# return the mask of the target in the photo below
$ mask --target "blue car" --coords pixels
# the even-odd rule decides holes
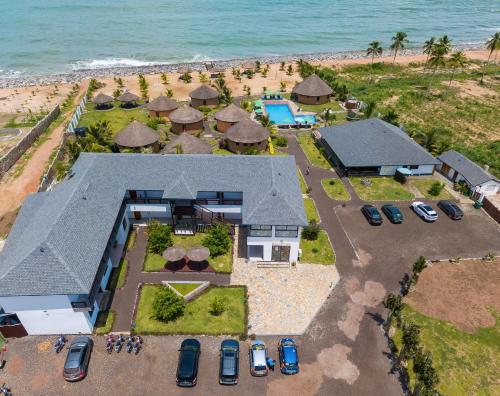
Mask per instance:
[[[278,349],[280,365],[281,372],[284,374],[291,375],[299,373],[299,365],[297,348],[294,340],[290,338],[284,338],[279,341]]]

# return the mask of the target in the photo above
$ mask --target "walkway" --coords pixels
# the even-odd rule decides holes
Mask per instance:
[[[150,283],[159,284],[163,281],[189,281],[193,280],[200,281],[207,281],[215,285],[228,285],[230,282],[230,276],[225,274],[220,274],[189,272],[178,273],[164,272],[142,272],[146,252],[147,240],[147,235],[144,227],[140,227],[136,229],[137,235],[134,245],[126,254],[125,258],[128,262],[127,278],[124,287],[115,291],[111,308],[116,314],[113,331],[124,333],[130,331],[133,318],[134,307],[136,303],[138,290],[140,285]]]

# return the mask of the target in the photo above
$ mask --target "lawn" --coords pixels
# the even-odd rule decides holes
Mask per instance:
[[[306,238],[301,238],[300,247],[302,251],[302,255],[300,259],[301,262],[312,264],[323,264],[327,265],[335,263],[335,255],[327,234],[324,230],[321,230],[318,239],[314,241],[310,241],[305,239]]]
[[[420,341],[423,347],[432,353],[434,366],[437,370],[440,380],[438,390],[445,395],[463,396],[470,395],[491,395],[498,394],[498,369],[500,365],[500,315],[495,312],[496,322],[495,327],[478,329],[474,335],[459,330],[449,322],[428,317],[423,315],[406,305],[403,311],[404,321],[412,321],[421,327]],[[401,344],[401,332],[398,332],[394,339],[399,348]],[[414,384],[414,374],[412,370],[412,362],[409,366],[410,382]]]
[[[346,189],[343,183],[340,179],[329,178],[327,179],[322,179],[321,181],[323,188],[327,194],[330,198],[335,200],[346,201],[350,200],[350,194]]]
[[[221,155],[234,155],[234,153],[233,153],[228,150],[222,148],[216,147],[218,148],[213,149],[212,154]]]
[[[168,284],[182,295],[186,295],[196,289],[202,284],[198,283],[177,283],[171,282]]]
[[[409,182],[419,190],[425,197],[425,198],[439,200],[454,200],[454,197],[444,188],[438,196],[433,196],[428,193],[428,191],[432,184],[438,180],[431,178],[419,178],[417,179],[411,179]]]
[[[297,176],[299,180],[300,187],[303,194],[307,194],[307,191],[308,187],[306,182],[299,168],[297,166]]]
[[[80,119],[79,126],[89,126],[99,121],[108,120],[110,123],[110,128],[113,135],[114,135],[129,124],[131,121],[136,120],[145,123],[148,121],[148,113],[143,107],[136,108],[127,110],[119,108],[115,108],[111,110],[101,111],[92,110],[84,113]]]
[[[114,311],[104,311],[99,313],[94,328],[94,335],[104,335],[110,333],[115,319],[115,315],[116,315]]]
[[[309,198],[305,198],[304,200],[304,204],[307,217],[309,222],[313,220],[317,222],[318,224],[319,220],[319,217],[315,203],[313,199]]]
[[[379,201],[406,200],[410,200],[414,198],[413,194],[403,185],[392,178],[388,177],[372,177],[368,178],[360,177],[351,177],[350,181],[359,197],[366,201]],[[365,186],[360,183],[363,179],[367,179],[372,183],[368,186]]]
[[[232,245],[229,252],[223,255],[216,257],[211,257],[207,260],[215,271],[223,273],[232,273]],[[173,242],[173,246],[180,246],[187,250],[193,247],[202,245],[203,240],[207,234],[204,233],[197,233],[193,236],[172,235]],[[166,262],[161,255],[147,252],[144,265],[144,271],[161,271],[165,266]]]
[[[158,285],[144,285],[141,291],[135,321],[136,325],[135,329],[135,333],[195,334],[215,335],[222,334],[243,334],[246,330],[246,290],[242,287],[211,287],[204,293],[192,301],[186,304],[184,315],[174,321],[166,323],[155,320],[152,316],[152,305],[157,288],[162,287]],[[210,301],[216,296],[221,296],[225,298],[227,303],[227,309],[219,316],[210,315],[209,309]]]
[[[299,144],[307,157],[309,161],[313,166],[325,169],[330,169],[331,165],[317,146],[314,139],[310,133],[302,133],[297,136]]]

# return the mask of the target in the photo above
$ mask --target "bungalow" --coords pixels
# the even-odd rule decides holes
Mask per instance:
[[[439,164],[437,160],[399,128],[380,119],[368,119],[331,127],[320,128],[320,143],[325,149],[327,157],[337,166],[339,170],[347,175],[388,176],[395,175],[398,169],[405,168],[404,172],[413,175],[429,175],[433,174],[435,166]]]
[[[437,157],[440,163],[437,168],[440,172],[450,180],[457,183],[462,182],[466,183],[472,192],[474,199],[478,199],[481,195],[490,196],[500,193],[500,180],[488,172],[487,168],[483,169],[475,163],[463,155],[451,149]]]
[[[250,261],[297,261],[301,229],[307,222],[293,157],[190,155],[181,155],[82,153],[71,169],[66,179],[52,190],[31,195],[26,199],[0,255],[0,331],[4,332],[4,327],[16,335],[91,333],[99,312],[109,306],[110,293],[108,287],[111,271],[119,265],[131,224],[157,219],[173,226],[174,232],[182,234],[196,234],[216,222],[240,224],[241,235],[246,235],[247,256]]]

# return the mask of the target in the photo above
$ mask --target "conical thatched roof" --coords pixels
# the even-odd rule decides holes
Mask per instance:
[[[178,108],[178,105],[176,101],[172,99],[162,95],[154,99],[154,100],[147,104],[147,109],[152,111],[161,112],[170,111],[174,110]]]
[[[175,138],[166,145],[162,152],[164,154],[177,154],[177,147],[181,146],[183,154],[209,154],[212,152],[212,148],[210,144],[205,141],[187,133],[183,133]]]
[[[182,124],[189,124],[201,121],[204,119],[203,113],[187,105],[183,105],[174,111],[169,115],[170,120],[175,123]]]
[[[269,131],[265,128],[259,124],[249,119],[246,119],[235,124],[228,129],[225,134],[228,139],[235,142],[242,143],[257,143],[267,139],[270,135]]]
[[[250,114],[248,112],[234,104],[230,104],[230,105],[219,111],[214,115],[214,119],[221,121],[231,123],[238,122],[250,118]]]
[[[149,127],[135,120],[123,129],[116,135],[115,140],[116,144],[123,147],[128,147],[133,148],[144,147],[155,143],[159,140],[159,136],[156,131]]]
[[[139,96],[136,95],[128,91],[127,91],[118,97],[117,98],[118,101],[126,103],[129,102],[137,101],[140,99]]]
[[[114,100],[113,97],[110,96],[102,93],[98,93],[97,95],[93,97],[92,101],[95,105],[96,104],[100,105],[112,102]]]
[[[189,96],[194,99],[203,100],[213,99],[218,98],[219,94],[218,94],[217,90],[207,85],[202,85],[191,92],[190,92]]]
[[[321,78],[314,74],[312,74],[300,83],[296,84],[292,91],[293,93],[305,96],[324,96],[333,94],[333,91]]]

